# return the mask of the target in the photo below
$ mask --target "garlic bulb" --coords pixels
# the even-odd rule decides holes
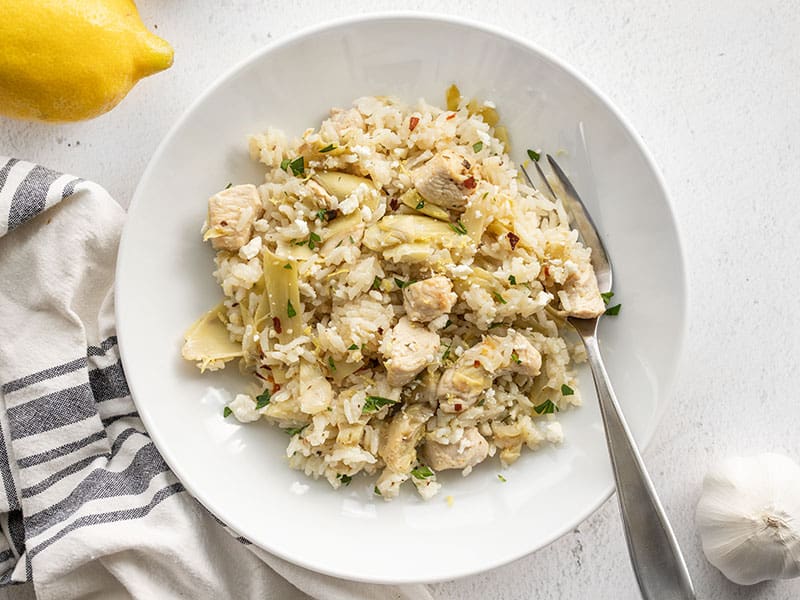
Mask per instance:
[[[696,511],[696,520],[705,554],[709,561],[734,583],[747,585],[770,579],[786,579],[800,576],[800,466],[785,456],[768,453],[752,457],[734,457],[726,460],[709,472],[704,479],[702,495]]]

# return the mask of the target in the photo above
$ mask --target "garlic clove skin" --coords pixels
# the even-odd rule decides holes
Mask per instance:
[[[696,523],[701,537],[703,550],[708,560],[730,580],[741,585],[748,585],[771,579],[786,579],[800,576],[800,465],[783,455],[768,453],[750,457],[736,457],[727,459],[709,471],[704,480],[702,495],[696,511]]]

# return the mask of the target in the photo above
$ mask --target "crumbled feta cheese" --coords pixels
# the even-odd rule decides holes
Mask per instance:
[[[296,219],[294,222],[300,236],[304,236],[309,234],[309,230],[308,225],[304,220],[300,219]]]
[[[262,247],[262,238],[259,236],[252,238],[249,242],[240,248],[239,253],[240,257],[246,260],[251,260],[259,254]]]
[[[340,212],[344,215],[348,215],[353,213],[358,209],[359,203],[357,195],[354,193],[349,196],[339,203],[339,208]]]
[[[245,394],[237,394],[233,401],[228,404],[228,408],[230,408],[237,420],[243,423],[250,422],[258,420],[261,416],[259,412],[254,409],[256,405],[253,399],[249,396]]]
[[[562,442],[564,437],[562,427],[560,423],[555,421],[548,423],[545,427],[545,436],[546,440],[554,444],[558,444]]]
[[[453,265],[448,266],[451,276],[457,278],[464,278],[468,276],[473,272],[472,268],[466,265]]]

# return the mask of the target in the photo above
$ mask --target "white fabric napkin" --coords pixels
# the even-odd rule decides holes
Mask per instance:
[[[433,598],[424,585],[386,586],[354,583],[314,573],[273,556],[231,533],[189,494],[160,456],[137,415],[120,362],[114,328],[112,287],[118,242],[125,214],[100,185],[23,161],[0,157],[0,478],[0,585],[32,580],[38,598],[64,600],[71,598],[291,598],[404,600]]]

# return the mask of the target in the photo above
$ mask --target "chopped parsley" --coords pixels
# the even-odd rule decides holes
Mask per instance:
[[[321,242],[321,237],[316,233],[315,232],[311,232],[309,236],[308,242],[308,246],[311,250],[315,249],[317,243]]]
[[[374,487],[373,491],[375,495],[381,496],[382,495],[377,486],[374,486]]]
[[[412,470],[411,473],[412,476],[417,479],[426,479],[434,476],[433,471],[429,467],[425,466],[421,466]]]
[[[486,402],[486,398],[484,397],[482,397],[477,404],[478,407],[482,407],[485,403]]]
[[[385,406],[396,404],[398,401],[378,396],[368,396],[362,410],[362,414],[368,414],[376,412]]]
[[[336,371],[336,367],[334,361],[332,357],[328,357],[328,364],[330,368],[331,371],[334,372]]]
[[[297,314],[297,313],[291,302],[291,300],[287,300],[287,314],[289,318],[294,318]]]
[[[303,175],[305,169],[304,160],[304,156],[299,156],[293,160],[288,163],[288,167],[295,176]]]
[[[502,322],[494,322],[489,325],[488,328],[490,330],[504,325],[505,324],[501,321]]]
[[[483,143],[480,141],[473,144],[473,150],[476,154],[477,153],[481,151],[483,147]]]
[[[615,316],[619,314],[621,308],[621,304],[617,304],[606,309],[605,314],[608,315]]]
[[[449,327],[453,322],[452,320],[448,318],[445,324],[443,329],[445,329]]]
[[[412,283],[411,279],[408,282],[401,280],[397,278],[394,278],[394,281],[399,289],[402,289],[406,287]]]
[[[291,162],[291,159],[287,158],[282,160],[280,164],[280,168],[285,171],[288,170],[288,167]]]
[[[549,399],[540,404],[534,407],[534,411],[539,415],[544,414],[552,414],[559,411],[558,407]]]
[[[355,244],[355,241],[353,237],[351,236],[349,236],[349,240],[351,244]]]
[[[256,410],[259,410],[269,405],[270,403],[271,395],[268,390],[264,390],[264,392],[256,397]]]
[[[450,354],[452,343],[448,344],[445,350],[442,355],[442,361],[443,361],[447,360]]]
[[[348,475],[344,474],[340,474],[337,478],[339,479],[342,485],[347,486],[351,483],[352,479],[352,477]]]
[[[425,205],[424,201],[420,201],[415,207],[416,210],[421,210],[424,206]]]
[[[512,351],[511,356],[512,361],[517,364],[521,364],[521,359],[520,359],[518,354],[516,351]]]
[[[359,347],[356,343],[352,344],[348,347],[348,350],[358,350],[359,348]]]
[[[225,406],[223,412],[223,417],[226,418],[230,416],[234,412],[227,406]]]
[[[226,189],[226,190],[232,187],[232,183],[230,182],[229,182],[224,189]]]
[[[293,428],[287,428],[283,430],[289,435],[292,436],[299,434],[307,427],[307,425],[302,425],[304,426]]]
[[[507,304],[507,302],[500,293],[496,292],[493,292],[493,296],[496,301],[502,304]]]
[[[608,305],[608,304],[610,300],[614,295],[614,293],[610,291],[609,292],[601,293],[601,296],[605,304]]]
[[[507,480],[502,474],[498,474],[497,476],[500,481],[504,483],[508,481]]]
[[[450,228],[459,235],[463,235],[467,234],[466,228],[460,220],[455,223],[449,223]]]
[[[508,278],[509,283],[512,285],[516,285],[517,283],[516,279],[514,275],[509,275]]]
[[[290,263],[288,263],[283,266],[283,269],[290,270],[292,269],[292,267]]]
[[[338,216],[338,210],[335,209],[331,210],[321,209],[316,212],[316,217],[321,221],[325,222],[330,221],[334,219]]]
[[[563,396],[569,396],[574,395],[574,390],[566,384],[562,384],[561,387],[561,392]]]
[[[528,157],[532,160],[536,162],[540,161],[540,153],[530,149],[528,149],[527,152]]]
[[[320,153],[326,153],[336,149],[336,146],[332,143],[319,150]]]
[[[371,287],[371,290],[379,290],[382,282],[380,278],[377,276],[375,276]]]
[[[308,243],[308,240],[296,240],[298,241],[293,241],[292,243],[297,246],[303,246]]]

